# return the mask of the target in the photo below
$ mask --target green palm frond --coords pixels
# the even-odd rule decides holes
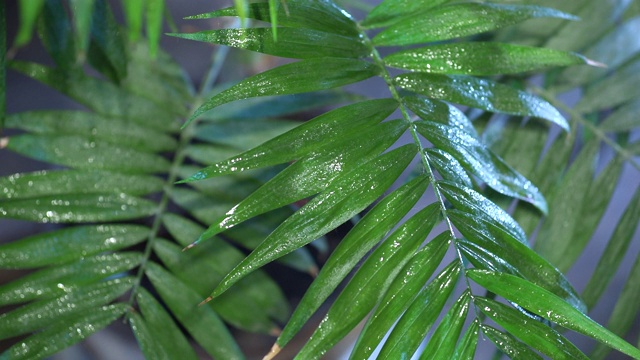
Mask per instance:
[[[55,1],[21,3],[24,20],[15,45],[24,45],[34,24],[55,66],[11,60],[9,68],[50,86],[83,106],[83,110],[39,110],[7,115],[5,126],[17,133],[0,141],[7,150],[54,165],[56,169],[0,177],[0,217],[66,226],[0,246],[0,268],[34,270],[0,287],[0,305],[12,307],[0,316],[0,339],[17,339],[0,358],[44,358],[125,317],[146,359],[197,359],[194,343],[215,359],[245,358],[229,328],[279,336],[266,359],[277,357],[325,302],[333,299],[324,317],[296,355],[296,359],[318,359],[364,321],[350,358],[473,359],[481,336],[494,342],[497,354],[517,358],[588,358],[564,333],[571,330],[599,342],[589,358],[603,358],[613,349],[640,360],[640,350],[623,339],[640,310],[640,255],[628,254],[640,217],[640,190],[634,188],[585,289],[578,293],[564,275],[583,254],[603,218],[624,169],[639,169],[640,148],[632,133],[637,130],[640,7],[632,0],[535,1],[469,2],[384,0],[358,21],[332,0],[237,1],[231,6],[189,19],[228,17],[251,19],[238,28],[169,35],[291,59],[287,63],[231,84],[217,83],[227,48],[217,48],[211,69],[199,94],[158,44],[164,11],[164,1],[123,1],[127,28],[118,25],[106,1],[68,1],[68,8]],[[262,268],[273,261],[317,276],[291,316],[281,289]],[[605,328],[587,316],[608,288],[625,257],[635,262]],[[318,272],[307,243],[322,245],[322,237],[350,220],[354,224]],[[341,88],[364,81],[389,91],[384,98],[369,99],[345,93]],[[332,108],[306,122],[290,120],[292,114],[328,106]],[[579,87],[583,95],[575,106],[565,105],[562,93]],[[138,41],[145,17],[149,44]]]

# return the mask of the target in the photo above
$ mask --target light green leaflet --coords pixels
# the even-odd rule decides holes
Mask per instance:
[[[456,301],[451,307],[436,329],[426,347],[420,357],[420,360],[439,359],[445,359],[449,356],[454,353],[457,342],[465,322],[470,305],[470,293],[467,289]]]
[[[504,5],[484,3],[463,3],[457,4],[440,6],[433,8],[427,12],[422,12],[406,18],[384,30],[375,36],[373,40],[374,44],[380,46],[406,45],[445,40],[482,33],[518,23],[528,19],[543,17],[550,17],[576,20],[574,16],[552,9],[543,7],[523,5]]]
[[[574,308],[562,299],[544,289],[516,276],[484,270],[467,270],[467,276],[488,290],[513,302],[526,309],[563,327],[576,331],[593,338],[636,359],[640,359],[640,351]],[[494,313],[490,309],[487,314]]]
[[[513,74],[553,67],[590,63],[589,60],[578,54],[550,49],[489,42],[470,42],[468,43],[453,43],[434,45],[422,48],[406,50],[394,53],[385,57],[384,62],[389,66],[419,72],[455,75],[474,75],[483,76],[503,74]]]
[[[340,225],[365,208],[378,198],[397,178],[415,156],[417,149],[412,145],[405,145],[382,155],[360,166],[353,170],[342,174],[331,183],[325,191],[321,193],[285,221],[277,228],[241,263],[230,273],[214,291],[212,297],[218,296],[241,278],[259,267],[284,255],[314,240]],[[199,239],[205,239],[209,237],[206,231]]]

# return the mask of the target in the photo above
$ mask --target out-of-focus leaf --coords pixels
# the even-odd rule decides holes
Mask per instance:
[[[555,186],[551,198],[550,214],[543,222],[533,249],[562,271],[568,270],[581,252],[589,237],[581,244],[576,242],[573,235],[577,228],[581,227],[582,209],[584,203],[591,200],[588,195],[588,190],[593,180],[599,146],[599,141],[592,141],[585,146],[564,176],[563,181]]]
[[[102,194],[81,194],[77,195],[69,194],[46,196],[35,198],[20,199],[3,201],[0,205],[0,218],[11,218],[46,223],[62,223],[95,222],[126,220],[144,217],[154,214],[157,209],[157,204],[148,200],[123,194],[104,193]]]
[[[311,120],[282,135],[275,138],[253,149],[214,165],[208,167],[190,177],[187,181],[204,179],[218,175],[221,175],[284,163],[296,160],[314,150],[321,145],[327,146],[332,143],[347,138],[364,130],[382,121],[398,107],[397,102],[389,99],[367,101],[345,106],[326,113]],[[357,113],[357,118],[344,119]]]
[[[369,12],[364,20],[363,19],[362,25],[368,28],[373,28],[391,25],[392,24],[404,20],[406,16],[413,15],[418,12],[422,13],[431,8],[447,2],[450,0],[429,0],[409,1],[409,2],[402,0],[384,0]]]
[[[335,2],[327,0],[314,1],[312,2],[301,0],[286,0],[286,6],[279,6],[277,13],[278,24],[283,27],[304,28],[312,29],[345,35],[355,37],[359,37],[359,33],[356,22],[344,11],[336,6]],[[246,17],[254,19],[269,22],[271,22],[270,10],[268,2],[250,3]],[[226,16],[240,16],[234,6],[212,12],[186,18],[189,19],[205,19]]]
[[[73,17],[75,30],[75,41],[81,54],[85,54],[87,50],[89,42],[91,31],[92,13],[95,0],[71,0],[70,3],[73,13]]]
[[[71,23],[68,17],[66,9],[61,1],[47,1],[42,10],[38,31],[43,44],[61,72],[66,74],[77,69],[76,64],[76,53]]]
[[[146,33],[149,44],[150,57],[155,58],[157,55],[160,37],[162,30],[162,25],[165,8],[164,0],[146,0]]]
[[[550,36],[544,45],[546,47],[568,51],[580,51],[589,45],[595,42],[613,25],[619,21],[623,12],[634,0],[608,0],[604,1],[589,1],[579,2],[579,8],[574,12],[580,20],[573,22],[565,22],[561,28]]]
[[[479,324],[483,334],[487,336],[497,347],[501,351],[512,359],[519,360],[534,360],[538,359],[542,360],[542,357],[526,345],[514,338],[511,334],[500,331],[490,326],[483,324]]]
[[[112,193],[116,194],[125,193],[131,195],[144,195],[161,190],[164,184],[163,180],[157,177],[146,175],[132,175],[101,171],[69,170],[45,170],[36,172],[15,174],[5,177],[0,177],[0,199],[23,199],[42,196],[69,194]]]
[[[130,43],[135,43],[139,38],[141,34],[143,19],[145,0],[121,0],[123,10],[127,25],[128,33],[128,39]]]
[[[229,119],[208,123],[198,124],[195,136],[196,139],[215,144],[224,145],[243,150],[247,150],[272,139],[292,129],[301,124],[299,121],[295,121],[274,119]]]
[[[400,271],[419,247],[439,219],[439,204],[433,204],[417,213],[404,223],[376,248],[359,269],[335,301],[327,314],[303,348],[297,355],[300,359],[304,359],[321,356],[340,340],[362,320],[382,297]]]
[[[548,17],[575,20],[574,16],[553,9],[536,6],[524,5],[509,5],[482,3],[464,3],[437,7],[404,19],[382,31],[373,38],[374,45],[383,46],[406,45],[445,40],[482,33],[515,24],[533,18]]]
[[[632,357],[640,358],[640,351],[591,319],[560,298],[546,290],[516,276],[484,270],[467,270],[468,277],[488,290],[507,299],[532,312],[562,326],[593,338]],[[494,312],[490,310],[485,313],[493,318]],[[522,329],[526,331],[527,327],[523,325]],[[528,322],[530,326],[535,322]],[[509,329],[510,333],[514,331]]]
[[[187,252],[182,252],[180,247],[169,241],[157,239],[154,244],[154,251],[173,274],[204,298],[226,273],[243,258],[243,254],[222,240],[209,241]],[[269,278],[263,275],[254,274],[253,279],[247,277],[241,287],[235,288],[226,293],[208,305],[213,307],[224,320],[246,331],[268,333],[273,332],[276,327],[269,317],[268,311],[275,303],[285,305],[286,301],[277,287]],[[269,294],[269,299],[259,294]],[[257,289],[250,289],[253,285]],[[209,274],[205,277],[201,274]]]
[[[205,121],[210,120],[218,121],[222,119],[239,119],[254,120],[257,114],[265,118],[276,118],[308,111],[320,108],[325,106],[360,100],[365,100],[365,98],[356,94],[346,92],[341,89],[334,89],[325,91],[270,97],[249,98],[235,103],[222,105],[218,107],[213,111],[202,115],[201,119]]]
[[[398,120],[382,123],[357,134],[369,140],[365,144],[347,138],[343,143],[331,143],[328,149],[323,147],[292,164],[252,194],[236,205],[207,229],[207,233],[212,235],[234,226],[248,219],[258,215],[308,197],[324,190],[336,177],[377,156],[397,141],[407,127],[406,122]],[[275,199],[273,194],[282,194]]]
[[[61,136],[24,134],[12,137],[8,141],[7,148],[28,157],[38,160],[82,169],[101,170],[113,170],[128,173],[155,173],[168,171],[170,163],[164,158],[159,155],[110,144],[79,136]]]
[[[21,360],[19,359],[41,359],[58,352],[82,340],[105,327],[124,314],[129,308],[128,304],[122,303],[118,304],[101,307],[87,311],[70,320],[57,324],[42,331],[12,346],[0,355],[1,358]]]
[[[41,329],[71,318],[80,312],[107,304],[130,289],[134,283],[134,278],[129,278],[116,279],[80,287],[74,288],[58,298],[48,299],[30,303],[13,311],[0,315],[0,338],[4,339],[21,335]]]
[[[308,59],[280,66],[248,78],[211,98],[198,108],[188,120],[187,124],[203,113],[220,105],[234,101],[253,97],[262,96],[293,94],[330,89],[365,80],[378,74],[379,70],[373,63],[362,60],[339,58],[320,58],[318,59]]]
[[[640,16],[629,20],[621,25],[612,28],[610,32],[583,52],[585,56],[605,64],[611,69],[615,69],[637,55],[640,50],[640,41],[638,41],[637,33],[640,29]],[[585,84],[605,75],[609,72],[605,69],[585,67],[573,67],[567,69],[560,74],[558,78],[558,83],[562,85],[556,90],[562,90]]]
[[[481,311],[505,329],[511,334],[519,338],[526,344],[548,356],[553,359],[588,359],[585,355],[568,340],[554,329],[535,320],[508,306],[487,298],[475,297],[474,301]],[[521,350],[521,346],[515,349],[518,356],[525,356],[530,355],[526,352]]]
[[[137,313],[133,312],[128,316],[129,324],[136,338],[142,354],[148,359],[155,359],[168,360],[170,359],[164,348],[160,346],[160,342],[155,339],[154,335],[151,334],[150,328],[146,323],[142,316]]]
[[[243,359],[244,357],[228,330],[218,316],[210,306],[199,306],[198,304],[202,299],[197,293],[160,266],[154,263],[147,263],[146,273],[153,285],[174,315],[193,337],[211,356],[221,359]]]
[[[148,327],[149,332],[157,342],[158,346],[162,347],[164,351],[170,359],[177,359],[194,360],[198,359],[192,347],[180,329],[162,305],[158,303],[156,299],[143,288],[138,288],[136,296],[137,303]]]
[[[624,257],[633,238],[634,229],[637,228],[640,217],[640,189],[636,189],[635,193],[621,218],[620,219],[593,273],[582,294],[588,307],[591,308],[596,304],[610,283]]]
[[[248,28],[246,29],[230,29],[212,30],[195,33],[188,33],[168,34],[180,38],[224,45],[287,58],[306,59],[325,57],[348,58],[360,58],[367,57],[370,51],[363,43],[357,39],[332,33],[309,29],[283,28],[278,28],[278,38],[275,39],[273,30],[269,28]]]
[[[478,341],[479,329],[479,321],[475,321],[468,327],[466,332],[458,344],[453,354],[453,358],[463,360],[473,360],[475,355],[476,350]],[[443,359],[447,359],[444,356]]]
[[[125,91],[114,84],[78,73],[66,74],[56,69],[49,68],[35,63],[13,61],[8,66],[13,69],[37,80],[67,95],[75,100],[100,114],[112,117],[126,119],[147,127],[168,132],[177,130],[179,125],[171,113],[160,107],[152,101]],[[148,119],[155,119],[149,122]]]
[[[33,300],[61,296],[75,287],[93,283],[98,280],[112,275],[121,273],[131,269],[138,265],[142,259],[142,254],[136,253],[119,252],[112,254],[83,258],[76,262],[37,271],[12,282],[0,286],[0,305],[5,305],[21,303]]]
[[[329,185],[326,190],[318,195],[279,226],[241,263],[229,274],[213,292],[212,297],[220,295],[238,280],[259,267],[307,244],[343,223],[375,201],[397,178],[415,156],[417,149],[412,145],[405,145],[382,155],[360,166],[353,170],[342,174]],[[205,232],[200,236],[200,240],[208,238],[209,234]]]
[[[449,356],[454,353],[456,345],[466,319],[470,303],[470,294],[468,290],[461,295],[451,307],[436,329],[420,357],[421,360],[436,359],[445,359]]]
[[[636,100],[628,103],[625,105],[619,108],[603,121],[599,126],[600,130],[607,131],[622,132],[631,130],[640,126],[640,119],[637,115],[640,111],[640,100]]]
[[[55,264],[59,264],[108,251],[118,250],[139,243],[147,237],[150,230],[144,226],[124,224],[126,225],[91,225],[66,228],[25,238],[21,240],[0,245],[0,267],[5,269],[32,268]]]
[[[454,76],[420,73],[410,73],[397,76],[394,81],[399,87],[425,96],[429,98],[444,100],[493,112],[524,116],[530,116],[545,119],[560,126],[567,131],[569,127],[563,116],[549,103],[531,94],[516,89],[509,86],[482,79],[464,76]]]
[[[91,41],[89,45],[88,59],[93,67],[115,83],[119,83],[127,74],[127,59],[124,42],[124,37],[120,31],[120,27],[117,23],[107,1],[103,0],[96,0],[91,26]]]
[[[18,4],[19,8],[19,25],[18,32],[14,41],[14,46],[17,47],[24,46],[30,42],[36,21],[45,3],[45,0],[19,0]]]
[[[490,42],[467,42],[465,43],[453,43],[434,45],[422,48],[406,50],[394,53],[384,58],[385,64],[389,66],[419,72],[458,75],[485,75],[512,74],[543,69],[549,67],[564,66],[589,63],[587,59],[577,54],[556,50]]]
[[[429,330],[435,322],[448,299],[455,286],[457,278],[459,277],[461,264],[457,261],[454,261],[445,268],[426,288],[422,289],[411,305],[402,316],[392,331],[381,350],[378,359],[385,360],[410,358],[424,339]]]
[[[0,135],[1,135],[5,126],[6,110],[6,54],[7,50],[6,37],[6,24],[5,7],[0,5],[0,28],[3,34],[0,38]]]
[[[618,299],[611,315],[607,323],[607,328],[620,336],[624,336],[631,328],[640,310],[640,302],[637,301],[640,296],[640,256],[637,256],[634,264],[629,274],[625,285]],[[605,344],[598,343],[590,356],[592,360],[604,359],[606,355],[611,351]]]
[[[640,73],[640,60],[636,62],[620,67],[609,77],[588,87],[586,91],[575,106],[575,110],[584,113],[588,113],[611,108],[632,100],[637,100],[640,96],[640,91],[637,85],[640,80],[639,71]]]
[[[314,281],[308,289],[282,333],[278,338],[277,343],[280,347],[285,346],[302,327],[307,320],[316,312],[323,302],[327,299],[340,283],[365,255],[369,251],[400,221],[415,204],[425,191],[428,185],[427,177],[422,176],[411,181],[387,196],[365,215],[358,223],[343,239],[333,252]]]
[[[97,140],[104,140],[115,145],[119,144],[125,144],[129,147],[144,151],[167,151],[174,150],[177,144],[175,139],[159,131],[127,121],[110,118],[89,112],[65,110],[48,110],[46,111],[35,111],[16,113],[7,117],[7,127],[29,131],[34,134],[51,135],[75,135]]]
[[[362,331],[351,355],[351,359],[364,359],[369,358],[378,344],[397,320],[416,298],[424,285],[434,272],[442,260],[450,243],[450,236],[447,232],[438,236],[417,252],[412,257],[398,274],[389,287]]]

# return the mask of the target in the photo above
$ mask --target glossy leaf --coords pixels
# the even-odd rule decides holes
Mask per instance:
[[[453,290],[460,271],[460,262],[454,261],[447,266],[426,288],[422,289],[411,305],[402,316],[387,339],[377,359],[391,359],[410,358],[416,350],[432,326],[435,322]]]
[[[543,69],[549,67],[565,66],[589,63],[587,59],[578,54],[549,49],[490,42],[470,42],[466,43],[453,43],[434,45],[422,48],[399,51],[385,57],[384,62],[389,66],[413,71],[454,75],[475,75],[484,76],[502,74],[513,74]]]
[[[427,188],[428,184],[426,177],[419,177],[404,185],[384,198],[359,221],[356,225],[342,240],[333,252],[314,281],[306,292],[284,330],[277,340],[277,344],[282,347],[288,343],[304,324],[320,307],[323,303],[354,268],[361,259],[400,221],[415,204]]]
[[[416,14],[418,12],[424,12],[443,3],[450,1],[448,0],[422,0],[416,1],[394,0],[384,0],[369,12],[364,20],[363,19],[362,25],[369,28],[387,26],[403,20],[408,16]]]
[[[127,304],[121,303],[119,304],[106,306],[84,312],[74,319],[57,324],[42,331],[14,345],[1,354],[0,357],[10,359],[36,359],[45,358],[53,354],[82,340],[105,327],[124,314],[129,308]]]
[[[198,306],[202,299],[197,293],[167,271],[155,263],[148,263],[146,269],[146,273],[153,285],[174,315],[200,345],[213,357],[223,359],[240,359],[244,358],[228,330],[218,316],[210,306]],[[212,343],[212,339],[217,340]]]
[[[450,235],[444,232],[432,240],[421,249],[416,252],[394,279],[364,327],[351,355],[351,359],[368,359],[379,343],[402,314],[411,305],[443,259],[450,242]]]
[[[188,123],[203,113],[223,104],[238,100],[260,96],[264,96],[294,94],[335,88],[364,80],[377,75],[379,70],[371,63],[361,60],[338,58],[321,58],[319,59],[308,59],[284,65],[250,77],[211,98],[198,108],[189,118]]]
[[[520,359],[527,360],[534,359],[534,360],[538,359],[542,360],[542,357],[526,345],[522,343],[512,336],[511,334],[500,331],[490,326],[482,324],[481,323],[480,328],[483,334],[493,342],[497,347],[501,351],[512,359],[518,360]]]
[[[278,36],[276,40],[273,29],[267,28],[250,28],[246,29],[230,29],[212,30],[189,34],[183,33],[169,35],[181,38],[229,46],[286,58],[307,59],[326,57],[347,58],[360,58],[367,57],[370,51],[363,43],[355,38],[311,29],[281,28],[277,30]]]
[[[520,243],[527,245],[528,243],[526,236],[520,227],[510,216],[510,215],[479,193],[472,189],[463,187],[453,183],[442,181],[438,183],[440,189],[448,200],[451,201],[456,208],[462,211],[473,215],[477,220],[490,226],[495,229],[499,229],[502,233],[507,235]]]
[[[175,150],[177,143],[175,139],[159,131],[153,130],[148,127],[119,119],[113,119],[88,112],[65,110],[50,110],[46,111],[35,111],[16,113],[7,117],[7,127],[24,130],[33,134],[52,135],[74,135],[81,136],[95,140],[103,140],[112,144],[125,144],[129,147],[143,151],[164,151]]]
[[[129,173],[154,173],[168,170],[170,163],[161,156],[147,153],[124,147],[111,145],[103,142],[97,142],[90,139],[78,136],[46,136],[25,134],[9,138],[7,148],[18,153],[37,160],[55,163],[62,165],[85,169],[114,170]]]
[[[563,336],[555,330],[539,322],[508,306],[486,298],[476,297],[474,301],[481,311],[505,329],[511,334],[517,337],[527,344],[553,359],[589,359],[579,349]],[[523,356],[529,353],[523,352],[519,346],[516,354]]]
[[[563,300],[550,292],[516,276],[488,271],[478,270],[467,270],[467,276],[488,290],[509,300],[536,314],[556,323],[561,326],[581,333],[597,340],[628,355],[636,358],[640,357],[640,351],[574,308]],[[487,314],[491,317],[491,309]]]
[[[150,333],[152,337],[168,356],[171,360],[177,358],[188,360],[194,360],[198,358],[191,345],[175,322],[160,303],[144,289],[138,289],[136,296],[137,303]]]
[[[160,178],[147,175],[133,175],[102,171],[74,170],[45,170],[36,172],[15,174],[5,177],[0,177],[0,199],[22,199],[50,195],[58,195],[74,193],[79,194],[102,193],[113,193],[117,194],[124,193],[131,195],[143,195],[160,191],[164,183]]]
[[[453,355],[454,359],[467,360],[473,360],[474,358],[478,342],[479,328],[479,322],[476,320],[468,327],[466,332],[458,344]]]
[[[157,210],[157,205],[151,201],[123,194],[106,194],[83,194],[77,195],[67,194],[24,199],[6,200],[0,204],[0,218],[11,218],[46,223],[68,223],[114,221],[135,219],[152,215]]]
[[[178,125],[172,115],[156,105],[154,102],[127,92],[113,84],[80,74],[75,73],[71,76],[55,69],[32,63],[13,61],[8,66],[13,69],[37,80],[67,95],[82,104],[102,115],[130,120],[144,126],[163,131],[177,131]],[[146,121],[150,118],[155,121]]]
[[[406,145],[386,153],[336,178],[326,190],[314,198],[277,228],[241,263],[230,273],[214,291],[213,296],[218,296],[240,279],[257,268],[286,254],[314,240],[343,223],[372,203],[394,182],[415,156],[416,150],[414,146]],[[199,239],[205,239],[210,236],[206,232],[201,235]]]
[[[286,0],[286,6],[279,6],[277,13],[278,24],[283,27],[306,28],[340,34],[349,36],[358,37],[359,33],[356,22],[344,11],[337,6],[333,1],[325,0],[315,1],[311,2],[302,0]],[[246,16],[249,18],[267,22],[271,22],[270,8],[268,2],[250,3]],[[212,12],[195,16],[188,17],[188,19],[206,19],[224,16],[240,16],[235,7],[231,7]]]
[[[58,298],[48,299],[30,303],[13,311],[0,315],[0,338],[4,339],[14,337],[38,330],[72,318],[81,312],[107,304],[130,289],[134,284],[133,278],[122,278],[80,287],[74,288]]]
[[[456,228],[467,238],[458,240],[458,245],[460,249],[476,267],[494,270],[498,269],[501,271],[519,275],[531,281],[561,297],[579,311],[585,312],[587,308],[564,275],[538,254],[525,245],[508,236],[493,225],[478,221],[475,216],[455,210],[449,210],[447,214]]]
[[[426,236],[437,223],[439,207],[435,204],[425,208],[413,216],[403,224],[378,246],[362,265],[338,297],[310,339],[298,354],[298,358],[303,359],[319,357],[334,345],[359,323],[373,308],[382,297],[400,271],[424,240]]]
[[[5,305],[21,303],[37,299],[43,299],[61,296],[75,287],[93,283],[100,279],[127,271],[137,266],[142,259],[142,254],[136,253],[119,252],[117,253],[84,258],[76,262],[40,270],[24,276],[17,280],[0,286],[0,304]]]
[[[585,301],[590,308],[594,306],[605,291],[618,269],[632,241],[634,232],[637,228],[640,217],[640,190],[637,189],[615,228],[615,230],[610,239],[596,266],[594,271],[582,294]]]
[[[445,40],[482,33],[515,24],[533,18],[548,17],[575,20],[573,16],[553,9],[528,5],[507,5],[483,3],[463,3],[436,7],[427,12],[422,12],[391,26],[376,35],[373,40],[374,44],[380,46],[406,45]]]
[[[420,357],[420,359],[444,359],[454,353],[456,345],[466,319],[470,304],[470,295],[469,291],[465,291],[456,301],[451,307],[436,329],[426,347]]]
[[[463,184],[465,186],[470,188],[474,186],[471,179],[467,174],[467,173],[457,160],[450,154],[438,148],[427,148],[425,151],[428,157],[430,165],[434,167],[434,168],[443,179],[451,182]]]
[[[394,80],[395,84],[401,88],[423,95],[429,98],[444,100],[493,112],[524,116],[530,116],[545,119],[560,126],[568,131],[568,124],[562,115],[549,103],[535,96],[508,86],[487,80],[469,77],[457,76],[451,76],[421,73],[410,73],[397,76]]]
[[[399,120],[382,123],[371,128],[357,135],[369,139],[364,143],[359,142],[352,138],[340,143],[331,143],[329,149],[321,147],[314,152],[292,164],[230,210],[207,229],[207,234],[213,235],[232,227],[248,219],[271,210],[287,205],[316,194],[324,190],[338,176],[374,158],[391,146],[407,128],[406,123]],[[272,194],[281,194],[276,199]]]
[[[32,268],[55,264],[60,264],[85,257],[95,255],[102,252],[118,250],[134,245],[146,239],[150,230],[145,227],[137,225],[89,225],[83,226],[71,227],[32,236],[0,246],[0,267],[5,269]]]
[[[627,281],[619,297],[607,323],[607,328],[620,336],[624,336],[631,328],[634,324],[638,313],[640,310],[640,303],[637,301],[640,296],[640,256],[637,256],[635,261],[628,276]],[[599,343],[596,347],[591,355],[591,359],[603,359],[610,352],[610,348],[603,344]]]
[[[197,180],[225,174],[284,163],[296,160],[313,151],[322,144],[328,144],[358,133],[382,121],[394,111],[398,106],[397,102],[385,99],[367,101],[345,106],[326,113],[311,120],[282,135],[275,138],[253,149],[219,163],[206,168],[192,176],[187,180]],[[347,121],[343,119],[355,113],[360,115]],[[343,136],[334,136],[339,133]]]

